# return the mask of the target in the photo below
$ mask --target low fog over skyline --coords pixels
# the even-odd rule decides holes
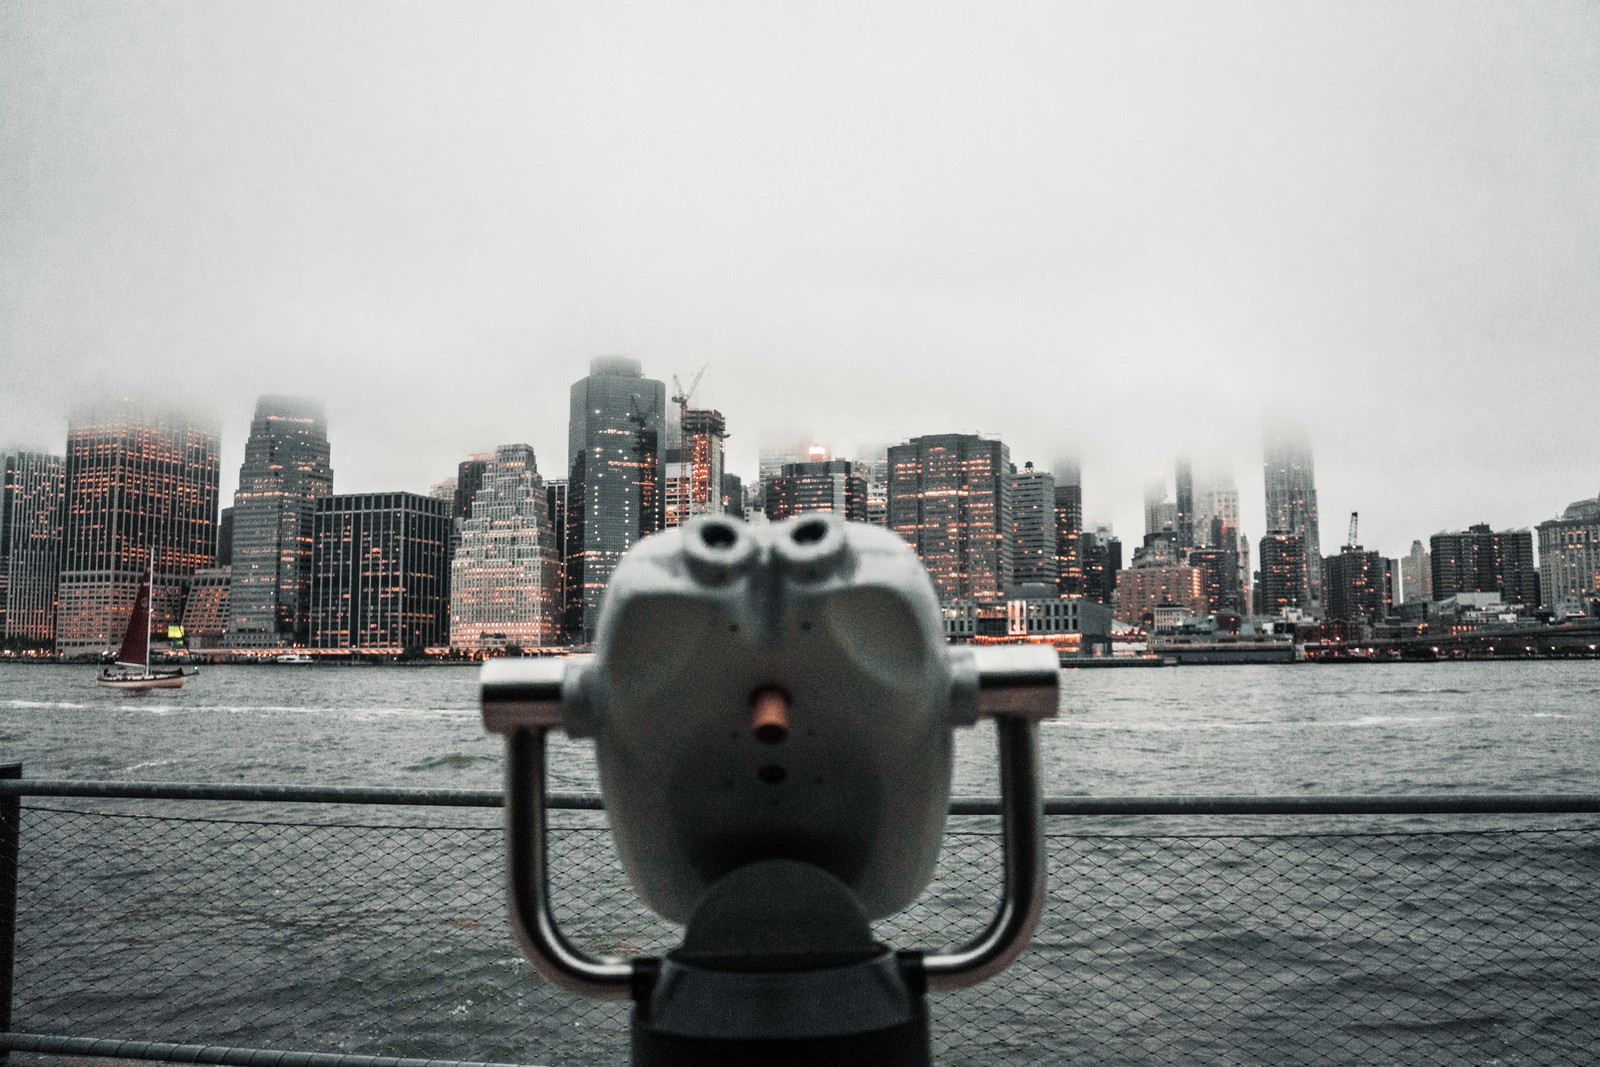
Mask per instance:
[[[871,5],[229,4],[76,5],[18,2],[0,7],[0,447],[62,448],[72,407],[95,396],[153,396],[212,413],[223,434],[223,494],[230,500],[255,399],[266,392],[319,397],[327,406],[336,492],[429,488],[469,453],[526,440],[546,477],[565,475],[568,389],[598,354],[625,353],[665,383],[709,365],[694,402],[727,415],[729,470],[752,479],[762,438],[808,435],[847,456],[923,433],[981,432],[1004,439],[1016,464],[1079,461],[1087,518],[1138,542],[1144,487],[1182,455],[1235,476],[1251,541],[1262,536],[1261,442],[1268,425],[1302,424],[1314,447],[1325,553],[1335,550],[1355,509],[1366,546],[1394,557],[1441,528],[1532,526],[1600,489],[1600,351],[1600,8],[1590,4]]]

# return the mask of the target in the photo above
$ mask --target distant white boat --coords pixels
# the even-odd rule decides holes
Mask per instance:
[[[102,687],[129,690],[146,690],[160,688],[180,688],[188,675],[196,672],[177,667],[152,669],[150,662],[150,605],[153,565],[148,562],[136,593],[133,609],[115,664],[102,670],[96,681]]]
[[[302,665],[306,664],[310,664],[314,662],[312,657],[306,654],[298,653],[285,653],[274,657],[274,662],[280,664]]]

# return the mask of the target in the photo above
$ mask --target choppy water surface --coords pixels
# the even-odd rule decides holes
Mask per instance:
[[[1044,726],[1046,792],[1052,794],[1319,793],[1600,791],[1600,662],[1199,667],[1063,672],[1061,718]],[[484,733],[477,712],[476,671],[468,668],[220,667],[206,669],[183,689],[138,696],[95,688],[90,667],[0,665],[0,755],[24,762],[28,776],[225,782],[498,787],[501,741]],[[993,792],[988,735],[963,736],[955,792]],[[593,771],[584,748],[562,746],[554,759],[552,789],[593,788]]]
[[[1570,818],[1512,834],[1494,820],[1050,820],[1050,899],[1033,948],[998,980],[933,1001],[934,1043],[945,1063],[1582,1063],[1600,1036],[1600,835],[1594,818]],[[38,800],[24,812],[16,1029],[90,1036],[558,1064],[627,1062],[627,1008],[573,999],[533,979],[506,934],[497,813],[462,809],[366,809]],[[1061,717],[1042,728],[1048,794],[1600,792],[1600,663],[1553,663],[1221,667],[1064,672]],[[28,777],[497,788],[502,743],[481,730],[473,670],[461,668],[224,667],[206,670],[183,690],[135,696],[95,688],[92,668],[0,666],[0,759],[23,761]],[[636,906],[600,828],[558,833],[555,893],[570,933],[594,951],[661,951],[677,935]],[[879,931],[900,944],[948,944],[980,929],[997,891],[997,847],[984,819],[956,819],[929,896]],[[987,727],[960,739],[956,793],[994,792]],[[556,742],[553,789],[593,789],[593,765],[584,746]]]

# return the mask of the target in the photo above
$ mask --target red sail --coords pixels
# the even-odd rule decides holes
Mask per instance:
[[[149,659],[151,567],[147,566],[141,577],[133,609],[117,659],[118,663],[141,666],[148,669]]]

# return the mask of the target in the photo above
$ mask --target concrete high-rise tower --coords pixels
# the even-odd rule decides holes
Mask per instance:
[[[1014,547],[1014,579],[1017,584],[1040,583],[1057,586],[1060,578],[1060,563],[1057,536],[1057,519],[1055,506],[1056,486],[1052,475],[1035,469],[1031,461],[1021,470],[1010,475],[1011,509],[1011,536]]]
[[[1302,431],[1281,430],[1267,436],[1264,451],[1264,477],[1267,533],[1291,533],[1301,538],[1305,573],[1302,588],[1308,602],[1322,602],[1321,556],[1317,501],[1310,443]],[[1263,574],[1267,564],[1262,558]]]
[[[567,631],[574,640],[590,640],[600,599],[618,561],[628,548],[664,525],[664,502],[662,461],[666,395],[664,383],[643,377],[638,360],[614,356],[593,359],[590,374],[571,386],[568,450],[569,464],[565,574]]]
[[[14,452],[0,457],[0,640],[42,645],[54,642],[57,598],[63,540],[65,484],[65,458],[33,452]]]
[[[1289,609],[1303,607],[1307,601],[1304,585],[1306,571],[1304,542],[1298,534],[1276,531],[1267,534],[1260,541],[1259,563],[1260,569],[1255,598],[1257,613],[1264,615],[1282,615]]]
[[[66,461],[66,522],[56,630],[56,650],[63,656],[99,655],[118,647],[130,616],[139,579],[147,564],[153,567],[151,617],[154,627],[180,623],[186,581],[197,570],[211,566],[215,561],[219,486],[219,435],[215,428],[174,413],[149,413],[127,403],[76,414],[70,424]]]
[[[929,572],[941,601],[999,601],[1014,578],[1014,546],[1010,536],[1011,508],[1009,449],[1001,442],[963,433],[920,436],[888,450],[890,473],[888,493],[888,526],[914,548]]]
[[[264,396],[258,399],[233,504],[232,569],[228,593],[229,618],[225,644],[241,648],[270,648],[306,645],[308,638],[309,591],[312,554],[312,519],[317,502],[331,495],[333,478],[324,412],[318,401],[284,396]]]

